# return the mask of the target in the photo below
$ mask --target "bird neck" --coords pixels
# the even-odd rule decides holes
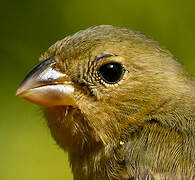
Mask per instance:
[[[125,146],[126,142],[120,141],[108,145],[106,146],[97,148],[91,151],[85,153],[79,156],[78,157],[78,153],[76,157],[72,152],[69,152],[70,165],[71,163],[74,179],[75,180],[101,180],[99,179],[109,180],[110,178],[114,180],[121,179],[125,171],[124,154]]]
[[[134,132],[127,134],[122,135],[119,141],[115,142],[104,147],[99,148],[94,151],[87,152],[79,156],[75,156],[69,152],[70,162],[74,176],[74,180],[100,180],[102,179],[107,180],[111,179],[115,180],[122,179],[127,179],[135,176],[136,171],[139,175],[142,171],[147,171],[150,166],[150,173],[161,172],[162,174],[166,173],[169,178],[172,175],[178,175],[178,176],[193,172],[192,164],[194,163],[194,158],[195,154],[193,150],[195,147],[193,136],[168,127],[163,126],[162,124],[155,120],[151,120],[143,126],[138,129]],[[181,168],[183,173],[181,175]],[[184,154],[181,157],[180,154]]]

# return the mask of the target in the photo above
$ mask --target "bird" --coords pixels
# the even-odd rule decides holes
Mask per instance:
[[[28,73],[17,89],[16,95],[42,107],[44,111],[46,121],[52,136],[56,142],[63,150],[68,152],[74,180],[195,180],[195,80],[169,51],[151,38],[139,32],[126,28],[109,25],[99,25],[85,29],[56,42],[41,56],[39,64]]]

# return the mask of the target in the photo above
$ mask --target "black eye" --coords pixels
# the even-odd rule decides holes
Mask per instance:
[[[111,84],[118,83],[116,82],[120,81],[124,73],[124,69],[122,65],[120,63],[114,62],[108,62],[110,63],[106,63],[100,66],[98,70],[99,72],[99,73],[105,82]]]

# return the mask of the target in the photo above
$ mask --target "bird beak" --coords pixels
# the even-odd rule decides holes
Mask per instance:
[[[60,72],[54,69],[56,63],[54,57],[52,57],[41,62],[30,71],[24,79],[17,90],[16,95],[21,97],[35,104],[46,107],[57,106],[66,105],[70,106],[74,106],[75,102],[73,97],[74,89],[73,85],[70,79],[67,75]]]

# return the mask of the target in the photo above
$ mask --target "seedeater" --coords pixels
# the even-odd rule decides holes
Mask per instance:
[[[101,25],[84,30],[58,41],[47,50],[41,58],[41,62],[26,76],[17,91],[17,95],[31,102],[43,107],[46,119],[52,135],[60,147],[68,152],[73,174],[75,180],[195,180],[195,79],[188,74],[180,63],[176,61],[170,52],[153,40],[138,32],[129,29],[105,25]]]

